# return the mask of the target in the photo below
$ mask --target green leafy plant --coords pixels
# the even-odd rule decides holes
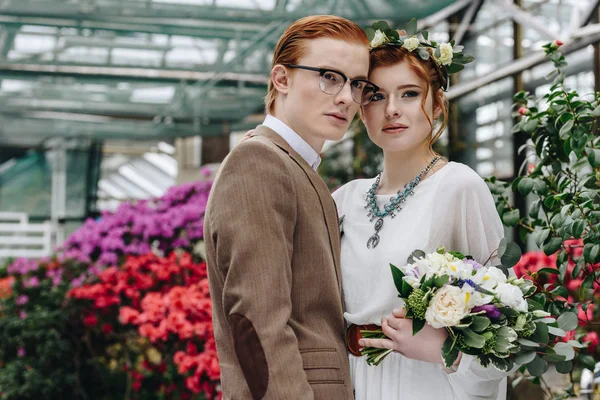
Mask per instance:
[[[516,112],[522,117],[513,128],[513,134],[527,135],[529,141],[518,150],[526,153],[526,159],[513,182],[504,182],[492,177],[487,180],[496,201],[497,209],[505,226],[517,227],[522,241],[531,235],[534,242],[547,256],[556,255],[556,268],[543,268],[531,275],[537,287],[537,292],[532,298],[538,308],[556,316],[561,329],[568,330],[576,327],[578,307],[585,313],[594,301],[593,290],[600,282],[600,140],[598,128],[600,120],[599,93],[587,98],[567,87],[564,82],[567,62],[559,50],[561,43],[556,41],[543,46],[548,57],[556,68],[547,76],[554,81],[550,91],[538,99],[526,92],[519,92],[514,96]],[[575,342],[567,341],[553,347],[557,354],[567,355],[567,361],[558,364],[557,369],[561,372],[571,372],[577,364],[593,368],[593,359],[578,356],[579,352],[573,349],[581,346]],[[511,191],[532,199],[525,216],[510,203]],[[566,284],[567,278],[581,280],[577,301],[570,297]],[[538,375],[548,370],[548,364],[541,361],[527,370],[533,375]],[[557,275],[551,282],[543,283],[542,275]]]

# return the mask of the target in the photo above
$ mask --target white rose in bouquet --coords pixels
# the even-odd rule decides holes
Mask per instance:
[[[447,285],[438,290],[435,294],[428,307],[425,314],[426,321],[434,328],[442,328],[448,326],[456,326],[470,311],[467,302],[467,297],[471,295],[464,292],[461,288],[455,286]]]

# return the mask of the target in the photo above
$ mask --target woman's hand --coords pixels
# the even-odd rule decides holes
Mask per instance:
[[[442,346],[448,336],[446,329],[437,329],[432,327],[427,323],[414,337],[412,333],[412,319],[405,319],[406,310],[403,308],[394,310],[393,315],[382,319],[382,331],[390,339],[360,339],[359,344],[364,347],[368,346],[393,350],[409,358],[434,363],[443,364],[441,353]],[[454,365],[458,365],[461,358],[461,353],[458,358]]]

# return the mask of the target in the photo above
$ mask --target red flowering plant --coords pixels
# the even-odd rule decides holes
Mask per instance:
[[[577,305],[577,309],[579,325],[577,331],[568,332],[565,337],[559,338],[564,342],[575,339],[586,345],[586,355],[579,355],[586,358],[587,364],[592,364],[594,359],[600,360],[600,334],[600,322],[600,309],[598,305],[600,301],[600,282],[593,282],[593,289],[591,293],[584,288],[581,272],[577,273],[577,264],[573,261],[582,257],[584,245],[583,240],[568,240],[564,243],[569,256],[566,270],[562,279],[564,290],[560,289],[556,296],[560,300]],[[555,253],[549,256],[542,251],[532,251],[524,254],[519,263],[514,267],[515,275],[532,280],[538,287],[538,291],[553,290],[559,287],[561,272],[557,266],[557,257]],[[592,270],[596,270],[600,267],[600,263],[589,266]]]
[[[188,252],[173,252],[167,258],[151,254],[128,257],[122,266],[108,268],[98,274],[97,281],[70,290],[68,296],[80,305],[82,322],[88,329],[90,343],[100,342],[106,353],[98,355],[104,360],[108,368],[122,370],[128,373],[128,386],[133,392],[132,398],[153,399],[160,393],[164,398],[183,399],[201,398],[212,399],[218,396],[219,380],[220,373],[211,321],[212,316],[205,262],[195,263]]]

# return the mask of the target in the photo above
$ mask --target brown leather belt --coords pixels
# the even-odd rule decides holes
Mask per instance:
[[[346,334],[346,346],[349,352],[353,355],[358,357],[362,356],[360,351],[361,347],[358,342],[362,337],[360,330],[377,330],[382,328],[378,325],[373,324],[363,325],[359,325],[351,324],[348,328]]]

